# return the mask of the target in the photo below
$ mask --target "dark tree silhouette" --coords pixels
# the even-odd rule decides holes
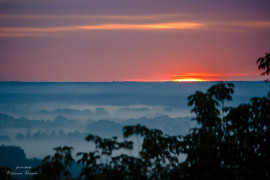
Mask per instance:
[[[118,142],[117,137],[109,138],[101,138],[101,137],[90,134],[85,138],[85,140],[90,142],[94,142],[96,147],[96,150],[92,152],[87,153],[83,153],[81,152],[76,155],[81,157],[78,161],[78,163],[82,165],[82,170],[80,174],[80,178],[87,179],[97,179],[101,178],[123,179],[123,173],[125,174],[127,172],[121,172],[119,168],[121,166],[113,166],[113,164],[119,164],[119,163],[115,161],[119,160],[122,161],[124,157],[128,158],[127,156],[117,157],[115,157],[113,162],[102,163],[102,158],[107,158],[108,161],[111,158],[112,152],[120,149],[131,150],[133,147],[133,142],[129,141]]]
[[[147,167],[148,171],[148,175],[155,179],[163,179],[167,177],[169,172],[177,166],[179,162],[178,157],[181,151],[180,143],[181,143],[182,136],[174,136],[164,135],[162,131],[157,129],[149,129],[144,126],[138,125],[136,126],[127,126],[123,128],[123,133],[125,138],[135,135],[139,135],[143,137],[142,148],[140,152],[140,156]]]
[[[67,168],[72,166],[71,165],[74,160],[72,157],[71,153],[73,148],[71,147],[63,146],[65,147],[58,147],[54,148],[55,154],[52,156],[47,156],[42,160],[42,164],[33,169],[32,172],[37,172],[37,175],[33,176],[33,179],[42,179],[46,180],[49,179],[54,180],[71,179],[71,174],[68,170]]]
[[[261,69],[265,71],[261,73],[261,75],[265,75],[269,76],[270,72],[270,51],[269,53],[265,53],[265,56],[263,57],[261,57],[257,59],[258,69],[261,70]],[[268,83],[270,82],[270,78],[268,79],[266,79],[265,82]],[[268,96],[269,98],[270,96],[270,91],[269,89]],[[270,88],[270,83],[269,86]]]
[[[0,148],[0,179],[5,179],[11,178],[11,174],[14,173],[20,173],[24,174],[27,170],[28,173],[28,169],[18,169],[15,167],[26,165],[30,167],[35,167],[41,163],[41,160],[35,158],[31,159],[26,158],[26,155],[24,151],[21,147],[17,146],[7,146],[1,145]],[[23,178],[23,175],[16,175],[16,178]]]
[[[263,75],[267,75],[267,77],[270,73],[270,51],[269,53],[265,53],[265,56],[263,57],[258,58],[257,60],[257,64],[259,64],[258,67],[259,70],[261,70],[261,69],[265,71],[260,74]]]
[[[7,172],[12,172],[12,169],[8,167],[0,167],[0,179],[3,180],[10,180],[11,179],[11,175]]]
[[[234,85],[233,83],[229,83],[219,82],[218,84],[214,85],[208,89],[208,91],[209,95],[213,97],[216,100],[221,103],[222,118],[224,119],[224,113],[226,109],[224,106],[224,105],[225,100],[229,101],[232,100],[232,95],[234,92]]]

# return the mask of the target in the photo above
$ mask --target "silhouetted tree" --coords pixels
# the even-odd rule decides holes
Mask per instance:
[[[125,138],[135,135],[139,135],[143,137],[142,148],[140,152],[140,156],[143,160],[144,164],[147,166],[148,174],[152,179],[163,179],[167,177],[170,170],[171,170],[177,166],[179,162],[178,157],[181,151],[180,141],[183,136],[174,136],[164,135],[162,131],[157,129],[148,129],[147,127],[139,125],[134,126],[127,126],[123,128],[123,133]]]
[[[13,168],[21,164],[26,164],[27,162],[27,160],[26,155],[24,151],[21,147],[15,146],[7,146],[1,145],[0,148],[0,166],[7,166]]]
[[[265,53],[265,56],[263,57],[261,57],[257,59],[258,69],[261,70],[261,68],[264,72],[261,73],[261,75],[265,75],[269,76],[270,72],[270,51],[269,53]],[[266,79],[265,82],[268,83],[269,83],[270,79]],[[270,91],[269,89],[268,96],[269,98],[270,96]],[[270,88],[270,85],[269,86]]]
[[[265,97],[260,98],[252,98],[250,104],[243,104],[235,108],[231,108],[230,112],[227,117],[228,124],[231,124],[228,128],[228,135],[224,144],[226,145],[225,150],[226,148],[224,160],[226,167],[230,167],[233,173],[239,177],[246,178],[257,178],[261,179],[270,178],[269,170],[270,168],[270,113],[270,99]]]
[[[35,158],[31,159],[26,158],[26,155],[24,151],[21,147],[17,146],[7,146],[1,145],[0,148],[0,179],[9,179],[13,178],[14,179],[19,178],[17,179],[25,178],[25,176],[23,175],[18,175],[18,173],[24,174],[27,172],[28,174],[28,169],[17,169],[17,166],[24,166],[35,167],[41,163],[41,160]],[[17,173],[17,175],[12,176],[13,173]],[[28,177],[31,177],[29,174]]]
[[[216,100],[221,103],[222,118],[224,119],[224,113],[226,109],[224,106],[224,105],[225,100],[229,101],[232,100],[232,95],[234,92],[234,85],[233,83],[229,83],[219,82],[218,84],[214,85],[207,90],[209,91],[207,91],[209,94],[211,96]]]
[[[270,75],[270,51],[269,53],[265,53],[265,56],[263,57],[258,58],[257,60],[257,64],[259,64],[258,67],[259,70],[261,70],[261,69],[265,71],[260,74],[263,75],[268,75],[266,76]]]
[[[147,179],[146,173],[147,171],[147,167],[143,159],[134,157],[133,156],[129,156],[125,154],[121,154],[121,155],[114,157],[112,157],[112,159],[110,163],[110,166],[120,174],[121,179],[140,180],[142,180]]]
[[[8,167],[0,167],[0,179],[3,180],[10,180],[11,179],[11,175],[7,172],[12,172],[12,169]]]
[[[122,172],[118,171],[120,170],[116,168],[112,166],[111,167],[109,162],[103,163],[102,162],[102,158],[108,158],[105,160],[110,160],[113,151],[123,149],[127,150],[131,150],[133,147],[133,142],[129,141],[118,142],[117,137],[109,138],[101,138],[101,137],[90,134],[85,138],[85,140],[90,142],[94,142],[96,147],[96,150],[92,152],[87,153],[83,153],[81,152],[76,155],[82,157],[77,162],[83,166],[82,170],[80,174],[80,177],[84,179],[102,178],[109,177],[115,179],[119,179],[121,176]],[[117,159],[116,157],[115,160]]]
[[[71,165],[74,160],[72,157],[71,153],[73,148],[71,147],[63,146],[65,147],[58,147],[54,148],[55,154],[52,156],[47,156],[42,160],[42,164],[33,169],[32,172],[37,172],[37,175],[33,176],[33,179],[42,179],[46,180],[49,179],[53,180],[72,179],[71,174],[68,170],[67,168],[72,166]]]

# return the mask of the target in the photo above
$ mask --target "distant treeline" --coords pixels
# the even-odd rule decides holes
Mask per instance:
[[[33,177],[31,176],[25,176],[25,173],[29,172],[30,173],[32,169],[36,167],[42,163],[43,162],[39,159],[35,158],[30,159],[26,158],[26,155],[23,149],[17,146],[7,146],[1,145],[0,148],[0,179],[2,180],[9,179],[12,177],[14,179],[28,179]],[[14,171],[14,173],[18,173],[20,174],[11,176]]]
[[[53,121],[49,120],[31,120],[24,118],[14,118],[10,116],[4,114],[0,114],[0,130],[2,129],[3,132],[12,129],[10,132],[14,137],[14,139],[3,133],[0,133],[0,142],[4,142],[14,140],[28,140],[43,139],[54,140],[70,138],[81,138],[85,137],[87,133],[91,133],[106,137],[114,135],[121,136],[122,132],[122,128],[126,125],[132,125],[141,124],[151,128],[157,128],[162,130],[167,133],[172,134],[184,134],[188,133],[189,128],[197,126],[195,122],[194,123],[190,122],[190,117],[183,117],[171,118],[166,115],[159,116],[151,118],[143,117],[136,119],[130,119],[124,120],[120,122],[115,122],[110,120],[102,119],[97,121],[90,119],[83,123],[76,119],[68,119],[63,116],[57,116]],[[148,108],[142,108],[132,109],[126,108],[120,111],[146,111]]]

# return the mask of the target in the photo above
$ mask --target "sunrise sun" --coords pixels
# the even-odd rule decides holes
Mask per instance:
[[[197,82],[208,81],[206,80],[194,78],[186,78],[182,79],[175,79],[171,81],[178,82]]]

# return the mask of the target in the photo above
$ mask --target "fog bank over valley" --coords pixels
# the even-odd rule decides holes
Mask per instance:
[[[217,82],[176,83],[178,82],[122,82],[100,83],[46,83],[0,82],[0,143],[6,145],[12,145],[21,146],[25,151],[27,157],[31,158],[36,157],[41,158],[52,151],[53,147],[61,145],[67,145],[75,147],[75,152],[86,151],[92,146],[83,139],[90,133],[105,137],[117,136],[122,139],[122,130],[123,126],[140,124],[152,128],[160,129],[165,133],[171,135],[183,135],[187,134],[189,129],[198,126],[195,122],[191,120],[194,115],[189,112],[191,108],[187,106],[187,97],[197,90],[204,91]],[[262,96],[266,94],[268,89],[264,82],[233,82],[235,85],[235,92],[232,102],[225,102],[225,106],[236,106],[242,103],[248,102],[253,95]]]

